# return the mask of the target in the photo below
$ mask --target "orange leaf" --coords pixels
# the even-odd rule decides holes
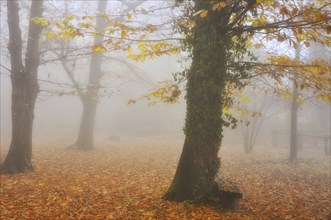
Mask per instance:
[[[288,12],[286,7],[282,7],[280,10],[280,14],[284,15],[288,13]]]

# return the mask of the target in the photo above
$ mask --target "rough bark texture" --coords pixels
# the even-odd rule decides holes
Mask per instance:
[[[11,142],[8,154],[5,160],[1,166],[1,173],[19,173],[33,171],[33,167],[31,162],[32,152],[32,136],[35,104],[39,89],[37,78],[40,54],[39,51],[39,41],[42,27],[33,23],[30,21],[29,26],[28,39],[25,62],[23,66],[21,30],[19,24],[19,7],[17,1],[9,0],[7,1],[8,13],[8,19],[9,35],[10,39],[8,48],[10,53],[11,65],[12,99],[11,115],[12,117],[12,133]],[[31,17],[42,17],[43,5],[43,1],[32,1],[31,6]]]
[[[87,92],[83,98],[83,110],[79,132],[77,140],[75,145],[80,149],[90,150],[94,148],[94,126],[97,106],[98,100],[98,96],[100,85],[100,81],[102,74],[101,70],[103,54],[98,52],[93,52],[91,58],[89,78],[89,83]],[[106,27],[106,23],[104,19],[100,16],[98,16],[96,22],[97,32],[101,32]],[[107,8],[107,1],[98,0],[98,12],[104,12]],[[103,36],[97,35],[94,40],[94,45],[101,44],[103,40]]]
[[[197,19],[196,24],[196,29],[193,41],[193,56],[192,65],[187,77],[187,108],[185,130],[186,137],[183,149],[173,182],[165,196],[165,199],[177,201],[190,200],[198,202],[207,200],[213,192],[215,184],[215,177],[218,172],[220,165],[220,161],[217,155],[219,151],[222,135],[222,121],[221,117],[222,109],[222,96],[224,89],[224,79],[226,72],[225,59],[226,38],[223,23],[227,23],[222,13],[210,13],[205,19]],[[208,7],[209,1],[195,1],[195,12]]]

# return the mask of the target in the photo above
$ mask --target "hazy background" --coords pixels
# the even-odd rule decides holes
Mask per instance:
[[[100,99],[97,109],[95,128],[96,141],[106,139],[109,135],[126,136],[171,136],[183,138],[183,129],[185,118],[185,94],[182,94],[180,104],[169,104],[159,103],[154,106],[148,106],[145,100],[132,105],[126,105],[129,99],[135,99],[147,93],[157,86],[160,81],[171,79],[171,74],[182,70],[186,66],[181,61],[180,56],[166,56],[141,63],[127,62],[124,55],[118,54],[114,57],[118,60],[106,59],[102,68],[105,73],[105,78],[102,83],[110,87],[107,91],[107,96]],[[72,137],[74,143],[78,133],[82,107],[81,102],[77,96],[60,96],[44,92],[52,88],[62,89],[48,83],[40,82],[41,91],[36,105],[33,137],[58,136]],[[300,106],[298,122],[299,132],[322,136],[330,134],[330,105],[314,100]],[[290,111],[287,101],[275,99],[269,111],[270,117],[263,124],[258,135],[257,144],[271,146],[272,134],[274,130],[290,131]],[[1,138],[9,138],[11,134],[11,118],[10,114],[11,102],[11,85],[8,73],[5,69],[1,67]],[[59,62],[40,66],[39,71],[39,78],[51,81],[71,83]],[[4,3],[1,1],[1,40],[1,64],[10,68],[7,47],[7,27]],[[243,144],[243,137],[240,122],[236,130],[225,128],[224,137],[224,144],[230,143]],[[315,45],[304,54],[309,58],[330,58],[330,51]],[[87,78],[89,69],[89,57],[80,62],[75,72],[81,82],[85,82]],[[84,1],[84,10],[78,10],[81,5],[71,4],[70,9],[73,13],[91,13],[95,10],[96,2],[90,1]],[[250,108],[257,108],[263,97],[259,96],[259,92],[248,90],[247,96],[251,99]],[[306,138],[304,144],[313,148],[323,149],[323,143]],[[289,135],[284,135],[280,144],[287,148],[289,144]],[[112,1],[108,6],[117,9],[121,8],[120,2]],[[154,1],[147,1],[143,6],[155,5]],[[292,56],[294,51],[280,51]],[[23,20],[22,29],[26,31],[26,24]],[[150,20],[152,21],[161,17],[155,17]],[[54,4],[62,4],[55,0]],[[87,5],[92,4],[93,8]]]

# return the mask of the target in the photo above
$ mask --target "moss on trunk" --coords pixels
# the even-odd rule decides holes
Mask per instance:
[[[222,103],[225,85],[226,65],[226,52],[227,38],[225,34],[224,24],[228,23],[225,17],[222,13],[211,13],[204,19],[197,18],[196,23],[196,29],[192,40],[193,50],[192,65],[187,77],[187,107],[185,129],[185,133],[186,137],[183,149],[174,179],[168,191],[165,196],[165,199],[178,201],[191,200],[198,202],[208,200],[213,192],[214,181],[220,166],[220,162],[218,154],[222,137]],[[206,8],[209,3],[208,1],[196,1],[196,11]]]

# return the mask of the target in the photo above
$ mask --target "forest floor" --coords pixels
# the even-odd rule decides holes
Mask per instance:
[[[140,138],[122,139],[116,142],[106,141],[99,143],[94,151],[80,151],[66,149],[70,142],[70,138],[60,138],[56,139],[41,139],[35,141],[33,156],[33,163],[36,171],[32,173],[13,175],[1,175],[0,202],[0,219],[132,219],[278,219],[326,219],[331,208],[330,169],[331,156],[323,156],[323,152],[300,152],[298,165],[294,166],[287,163],[288,149],[274,148],[259,146],[252,155],[245,155],[241,146],[223,144],[221,151],[222,165],[220,175],[229,179],[240,187],[244,195],[238,210],[231,212],[223,212],[218,208],[208,205],[198,205],[187,202],[180,203],[164,201],[162,197],[169,186],[174,175],[183,143],[183,139],[165,138]],[[1,141],[1,161],[3,161],[8,148],[8,141]]]

